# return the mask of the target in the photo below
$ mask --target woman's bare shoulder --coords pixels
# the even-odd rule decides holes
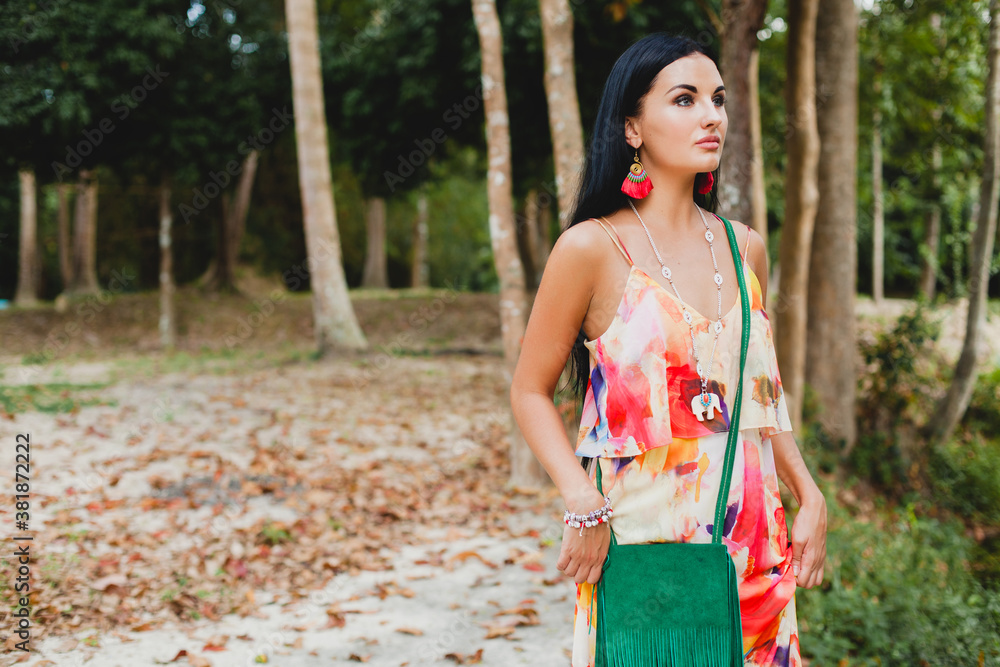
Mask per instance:
[[[595,219],[591,218],[577,223],[562,231],[556,240],[549,257],[549,263],[554,259],[560,263],[567,263],[592,268],[595,261],[599,261],[603,254],[602,244],[608,238],[600,223]]]

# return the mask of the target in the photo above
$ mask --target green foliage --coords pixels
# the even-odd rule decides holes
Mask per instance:
[[[290,541],[292,537],[290,533],[282,523],[269,521],[262,526],[259,537],[265,544],[274,545]]]
[[[948,443],[931,443],[929,455],[936,501],[940,506],[977,521],[989,523],[997,523],[996,511],[1000,504],[1000,413],[997,406],[1000,401],[1000,368],[979,377],[969,406],[964,417],[961,431]]]
[[[970,571],[970,559],[975,550],[974,542],[963,535],[963,527],[958,523],[916,517],[910,510],[877,517],[858,517],[836,503],[830,503],[825,584],[817,591],[797,591],[796,598],[803,653],[811,658],[813,667],[875,667],[937,665],[981,667],[1000,665],[1000,590],[983,588]]]
[[[900,490],[909,473],[909,465],[920,460],[921,452],[915,432],[929,412],[935,390],[942,385],[941,367],[931,345],[940,335],[940,323],[929,318],[925,306],[918,304],[915,310],[900,317],[891,329],[876,333],[872,340],[861,340],[860,347],[865,366],[858,389],[858,442],[852,451],[849,464],[858,475],[865,477],[887,490]]]
[[[469,1],[457,0],[335,0],[330,11],[319,16],[322,64],[326,86],[327,114],[331,127],[336,128],[335,158],[348,163],[357,172],[364,196],[386,196],[415,188],[430,175],[429,165],[461,144],[483,146],[483,99],[475,93],[479,84],[479,48]],[[454,105],[466,105],[460,113],[453,110]]]
[[[137,2],[66,3],[17,0],[6,3],[0,15],[0,37],[5,47],[0,55],[0,71],[4,78],[4,95],[0,97],[0,137],[10,150],[5,152],[6,168],[12,168],[12,162],[35,165],[37,171],[52,174],[51,162],[65,160],[66,147],[82,140],[85,128],[99,135],[96,125],[103,119],[117,119],[108,109],[122,96],[143,80],[149,70],[175,56],[183,43],[169,17],[178,7],[163,0],[144,0]],[[85,167],[97,164],[97,152],[80,152]]]
[[[934,472],[931,476],[938,505],[970,519],[991,522],[997,522],[996,510],[1000,505],[1000,440],[987,438],[983,433],[961,434],[948,443],[932,443],[929,449],[929,467]]]
[[[885,275],[887,292],[912,295],[919,278],[924,256],[928,255],[927,223],[933,208],[941,208],[941,240],[935,260],[939,280],[952,296],[961,294],[962,274],[967,257],[967,247],[963,242],[977,197],[978,176],[981,171],[984,85],[986,76],[986,3],[980,0],[955,4],[939,0],[912,2],[908,0],[882,0],[861,12],[859,41],[860,53],[859,124],[859,195],[858,200],[859,288],[870,290],[871,267],[872,209],[871,142],[875,110],[881,111],[885,229]],[[939,150],[940,162],[935,165],[934,149]]]
[[[964,418],[964,423],[976,430],[980,430],[986,433],[1000,434],[1000,391],[1000,368],[996,368],[989,372],[982,374],[978,379],[968,408]]]
[[[496,291],[498,284],[493,260],[488,223],[488,209],[485,185],[476,175],[480,164],[481,155],[468,149],[457,156],[448,164],[450,176],[446,178],[436,178],[427,186],[428,210],[431,231],[428,243],[428,256],[431,286],[476,291]]]

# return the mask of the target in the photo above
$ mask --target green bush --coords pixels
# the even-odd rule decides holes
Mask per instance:
[[[996,512],[1000,505],[1000,442],[990,439],[980,431],[967,434],[960,434],[950,442],[930,445],[929,464],[933,472],[930,476],[935,493],[935,501],[941,506],[951,510],[964,517],[979,521],[993,522],[997,520]]]
[[[861,519],[831,501],[828,510],[830,522],[827,547],[828,558],[825,582],[820,590],[799,590],[796,595],[802,649],[813,667],[922,666],[1000,666],[1000,591],[985,589],[970,571],[969,560],[976,543],[963,535],[963,527],[956,522],[917,518],[911,510]]]
[[[975,430],[979,430],[993,435],[1000,434],[1000,391],[1000,367],[979,376],[969,406],[963,419],[963,425]]]
[[[872,482],[881,488],[899,495],[909,486],[906,482],[914,462],[922,465],[925,454],[917,436],[917,429],[922,426],[944,384],[943,366],[932,345],[940,335],[940,323],[929,318],[923,305],[919,303],[913,312],[902,315],[891,329],[877,333],[872,339],[859,342],[865,365],[858,388],[858,439],[849,459],[849,467],[855,474]]]

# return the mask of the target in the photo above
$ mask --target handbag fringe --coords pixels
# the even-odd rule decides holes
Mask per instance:
[[[704,627],[676,629],[672,628],[643,629],[627,628],[609,630],[609,640],[603,651],[599,648],[594,667],[743,667],[743,656],[740,636],[733,633],[728,626]]]

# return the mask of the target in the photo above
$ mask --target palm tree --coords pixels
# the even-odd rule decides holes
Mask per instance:
[[[517,249],[512,196],[512,173],[509,122],[502,55],[502,38],[495,0],[471,0],[482,53],[482,74],[489,166],[487,176],[488,190],[489,224],[494,260],[500,284],[500,313],[507,383],[512,379],[526,325],[527,301],[524,270]],[[548,481],[547,474],[535,457],[510,415],[511,435],[511,482],[514,486],[533,487],[545,485]]]
[[[285,7],[289,47],[300,187],[304,216],[304,223],[313,306],[317,351],[321,356],[334,349],[366,349],[368,344],[355,315],[348,293],[334,205],[318,44],[318,32],[315,0],[286,0]]]

